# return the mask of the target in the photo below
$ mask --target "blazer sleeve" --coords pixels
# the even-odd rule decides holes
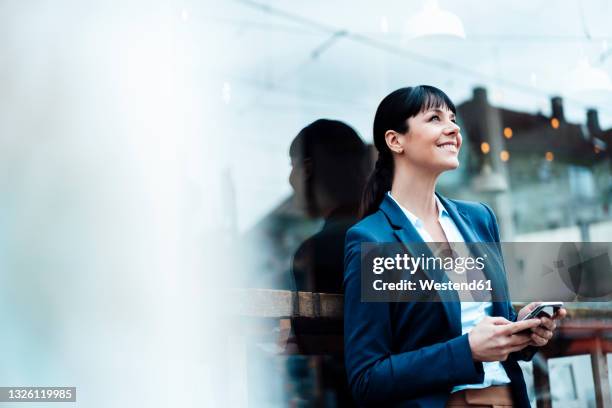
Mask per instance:
[[[538,348],[534,346],[529,346],[517,352],[511,353],[508,359],[517,361],[519,360],[530,361],[538,351]],[[490,218],[489,226],[490,232],[495,242],[501,244],[497,220],[495,215],[491,208],[487,204],[482,203],[486,210],[488,211]],[[510,301],[506,301],[507,304],[509,320],[515,322],[518,317]],[[499,252],[503,260],[503,253],[502,255],[501,245],[498,246]]]
[[[353,228],[348,231],[345,244],[344,311],[345,347],[345,361],[350,387],[357,402],[364,405],[387,403],[393,401],[413,398],[435,392],[449,392],[451,387],[455,385],[483,382],[484,378],[483,364],[473,361],[467,334],[442,342],[407,352],[396,354],[392,353],[392,325],[390,313],[390,304],[385,302],[361,302],[361,242],[376,242],[366,231]]]

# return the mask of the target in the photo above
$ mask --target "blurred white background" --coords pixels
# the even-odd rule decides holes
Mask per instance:
[[[227,361],[222,347],[226,334],[215,289],[222,284],[223,274],[214,259],[224,260],[219,177],[222,145],[214,136],[217,106],[208,102],[212,87],[207,70],[220,44],[206,33],[206,25],[187,25],[182,15],[185,5],[162,1],[41,1],[31,2],[5,1],[0,4],[0,42],[2,95],[0,102],[0,319],[3,334],[0,338],[0,386],[76,386],[78,405],[90,407],[129,406],[218,406],[229,392],[214,385],[231,382],[216,365]],[[202,262],[210,252],[218,257]]]

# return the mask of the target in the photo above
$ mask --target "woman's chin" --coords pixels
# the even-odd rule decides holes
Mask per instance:
[[[440,163],[440,167],[441,171],[448,171],[457,169],[459,167],[459,163],[458,159],[454,158],[456,159],[447,159]]]

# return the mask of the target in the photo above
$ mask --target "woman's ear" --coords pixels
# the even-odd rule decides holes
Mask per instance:
[[[403,147],[400,142],[400,139],[403,135],[393,130],[389,130],[385,132],[385,140],[387,145],[392,152],[399,154],[403,153]]]

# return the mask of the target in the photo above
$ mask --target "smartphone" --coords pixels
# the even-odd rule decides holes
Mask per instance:
[[[559,309],[563,307],[563,302],[544,302],[540,304],[521,320],[525,320],[539,317],[543,315],[547,317],[552,318]]]

